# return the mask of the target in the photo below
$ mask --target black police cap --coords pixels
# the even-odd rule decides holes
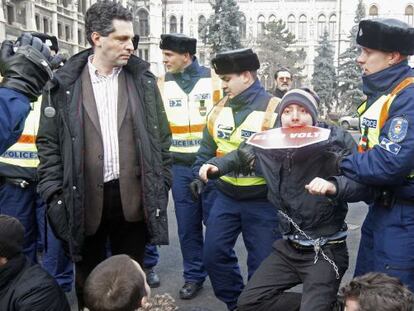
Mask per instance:
[[[399,52],[403,55],[414,55],[414,29],[407,24],[399,20],[388,18],[387,19],[381,18],[375,18],[377,19],[363,20],[359,23],[359,28],[356,41],[360,45],[364,47],[387,52]]]
[[[260,63],[257,55],[250,49],[237,49],[239,50],[234,50],[218,53],[212,61],[212,66],[217,74],[221,74],[238,73],[246,71],[255,71],[260,68]]]
[[[162,34],[161,36],[161,40],[159,45],[160,49],[166,50],[170,50],[178,53],[183,54],[188,52],[192,55],[196,54],[196,48],[197,40],[195,39],[182,34]]]

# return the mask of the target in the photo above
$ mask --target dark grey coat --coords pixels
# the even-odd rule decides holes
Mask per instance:
[[[37,144],[40,163],[38,168],[39,180],[38,189],[44,200],[50,203],[48,214],[52,226],[59,237],[67,242],[72,256],[75,261],[81,260],[81,250],[85,236],[84,211],[85,190],[84,179],[84,128],[82,123],[84,111],[82,103],[81,74],[92,51],[90,49],[81,52],[69,59],[63,68],[56,73],[54,84],[50,86],[50,103],[48,99],[48,89],[44,94],[42,110],[49,105],[53,106],[56,110],[56,117],[48,118],[42,112],[37,140]],[[167,215],[168,191],[172,182],[171,166],[172,162],[169,150],[171,138],[171,134],[161,98],[154,75],[148,71],[149,64],[133,55],[123,70],[132,77],[139,99],[134,105],[140,105],[138,110],[143,112],[134,114],[133,119],[133,132],[135,140],[141,174],[142,196],[141,200],[152,243],[160,245],[168,244],[168,228]],[[63,199],[64,206],[57,206],[57,197]]]

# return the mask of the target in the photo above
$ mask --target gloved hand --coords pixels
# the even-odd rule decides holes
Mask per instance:
[[[245,176],[249,175],[253,172],[255,161],[255,155],[254,151],[253,146],[249,145],[245,143],[242,143],[239,147],[237,151],[240,162],[239,165],[239,172]]]
[[[14,51],[15,46],[12,41],[7,40],[3,41],[0,52],[0,72],[3,77],[3,80],[0,85],[20,92],[27,96],[32,102],[36,101],[47,81],[52,78],[53,74],[50,63],[53,59],[47,46],[42,43],[40,39],[32,36],[28,33],[24,33],[18,40],[18,46],[16,51]]]
[[[191,182],[189,186],[191,191],[192,197],[194,201],[198,201],[203,191],[205,185],[203,181],[201,179],[197,178]]]

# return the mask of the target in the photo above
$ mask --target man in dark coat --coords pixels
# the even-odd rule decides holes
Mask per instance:
[[[32,265],[22,252],[24,240],[24,227],[16,218],[5,215],[0,215],[0,310],[15,311],[25,310],[36,311],[69,311],[70,307],[64,293],[54,279],[37,264]]]
[[[56,73],[55,84],[50,89],[50,101],[46,95],[42,106],[55,109],[53,117],[42,115],[37,140],[40,164],[38,169],[39,177],[39,191],[48,204],[48,219],[57,236],[66,241],[73,259],[76,263],[76,288],[80,307],[83,307],[82,290],[85,279],[95,266],[105,259],[107,252],[106,245],[108,240],[111,254],[128,254],[142,265],[145,245],[148,241],[154,244],[168,244],[167,202],[171,182],[170,131],[154,75],[148,71],[149,64],[132,54],[134,34],[131,13],[119,3],[104,0],[91,6],[85,16],[86,35],[92,47],[72,57],[61,70]]]

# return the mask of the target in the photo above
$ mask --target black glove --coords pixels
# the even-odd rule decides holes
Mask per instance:
[[[20,92],[27,96],[32,102],[36,101],[46,83],[53,75],[50,63],[53,59],[50,55],[50,51],[47,46],[42,43],[40,39],[32,36],[26,33],[18,40],[17,52],[14,52],[15,45],[11,41],[7,40],[2,43],[0,54],[0,72],[3,77],[3,80],[0,85]]]
[[[242,143],[239,147],[237,151],[240,162],[239,165],[239,172],[245,176],[249,175],[253,172],[255,161],[255,155],[254,151],[253,146],[249,145],[245,143]]]
[[[191,191],[192,197],[194,201],[198,201],[203,191],[205,185],[203,181],[201,179],[197,178],[191,182],[189,186]]]

